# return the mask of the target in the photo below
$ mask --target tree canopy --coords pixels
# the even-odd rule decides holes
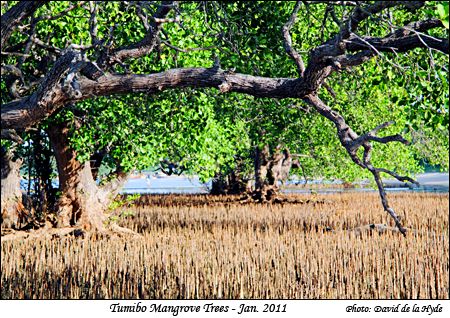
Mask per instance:
[[[47,148],[66,153],[66,163],[55,153],[61,179],[70,162],[79,161],[78,170],[87,162],[95,180],[99,165],[108,166],[114,178],[132,171],[169,163],[179,170],[199,175],[204,180],[239,169],[251,175],[256,149],[267,147],[275,155],[277,149],[285,148],[296,155],[300,174],[309,177],[340,178],[349,181],[373,175],[381,196],[383,205],[403,233],[399,219],[388,203],[381,180],[381,173],[409,182],[414,182],[407,174],[421,171],[424,162],[448,169],[448,3],[419,1],[230,1],[162,1],[108,2],[86,1],[3,1],[2,6],[2,107],[2,144],[11,147],[11,141],[29,140],[39,130]],[[15,150],[39,144],[34,137]],[[72,150],[56,146],[58,142]],[[68,183],[64,191],[74,187]],[[69,176],[61,181],[73,180]]]

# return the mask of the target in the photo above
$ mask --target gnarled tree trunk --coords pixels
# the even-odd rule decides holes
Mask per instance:
[[[274,152],[270,155],[270,150],[268,145],[265,145],[261,150],[258,146],[255,150],[254,162],[255,172],[255,188],[252,194],[253,199],[259,202],[265,202],[276,201],[279,189],[279,184],[280,182],[284,183],[289,177],[290,170],[295,163],[292,159],[292,157],[288,149],[280,150],[282,149],[281,144],[277,146]]]
[[[89,162],[83,163],[79,162],[76,157],[76,152],[70,148],[68,139],[69,129],[66,124],[59,124],[48,129],[48,134],[54,151],[58,169],[59,177],[59,185],[62,193],[58,201],[57,224],[58,227],[80,227],[86,230],[96,230],[103,231],[107,215],[104,213],[122,185],[125,181],[125,174],[119,174],[117,178],[105,186],[98,186],[93,176]]]
[[[8,150],[3,147],[1,149],[1,223],[1,228],[18,228],[20,225],[21,217],[24,212],[24,207],[22,203],[22,193],[20,187],[20,168],[22,164],[22,159],[13,160],[13,154]]]

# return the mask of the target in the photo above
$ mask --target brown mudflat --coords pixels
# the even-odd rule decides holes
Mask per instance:
[[[377,193],[346,193],[333,195],[305,195],[287,196],[288,201],[282,204],[241,204],[238,197],[197,195],[193,196],[166,196],[158,195],[141,197],[134,206],[124,207],[117,214],[127,210],[135,215],[119,219],[119,224],[143,235],[139,238],[100,238],[89,235],[2,242],[1,265],[1,298],[181,298],[185,299],[200,298],[340,298],[385,298],[389,299],[408,298],[449,298],[449,194],[407,193],[390,194],[389,198],[409,230],[406,239],[393,228],[390,217],[383,211]]]

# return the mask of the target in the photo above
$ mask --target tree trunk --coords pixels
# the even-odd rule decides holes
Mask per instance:
[[[53,171],[52,162],[53,152],[44,132],[40,130],[39,131],[31,133],[31,148],[30,159],[28,163],[30,171],[34,171],[29,178],[33,180],[33,193],[27,193],[32,203],[36,219],[45,220],[48,213],[54,211],[55,209],[57,191],[52,184],[52,175]]]
[[[226,176],[222,175],[221,173],[217,174],[216,174],[212,181],[212,184],[211,189],[209,193],[213,195],[226,195],[228,191],[227,192],[228,188],[227,180]]]
[[[89,161],[85,163],[79,162],[76,158],[76,152],[70,148],[68,139],[69,129],[66,124],[59,124],[48,128],[48,134],[54,151],[58,169],[59,177],[59,186],[62,193],[58,201],[57,227],[80,227],[86,230],[96,230],[103,231],[105,222],[107,217],[104,213],[117,193],[120,187],[125,181],[125,176],[121,174],[116,180],[106,186],[102,187],[98,186],[93,177]]]
[[[227,175],[218,174],[213,180],[211,189],[210,194],[217,195],[236,195],[246,193],[251,188],[248,186],[248,182],[246,182],[240,172],[239,167]]]
[[[269,161],[269,147],[270,146],[266,145],[261,149],[258,147],[256,147],[255,152],[254,158],[255,178],[255,191],[259,191],[260,190],[265,186],[266,182],[266,178],[268,169]]]
[[[1,217],[1,224],[2,228],[20,228],[21,217],[25,211],[22,201],[22,193],[20,187],[20,168],[22,163],[22,159],[13,160],[12,152],[2,147],[1,152],[1,210],[2,208]]]
[[[288,179],[291,167],[293,166],[292,158],[288,149],[281,150],[281,145],[278,145],[272,155],[270,153],[269,145],[265,145],[261,150],[258,146],[255,150],[254,162],[255,172],[255,188],[252,194],[253,199],[259,202],[269,202],[276,201],[279,190],[279,182],[283,183]]]
[[[255,178],[255,188],[252,194],[252,198],[258,202],[262,202],[271,201],[273,193],[268,179],[269,169],[271,163],[269,146],[265,145],[262,149],[256,146],[254,158]]]

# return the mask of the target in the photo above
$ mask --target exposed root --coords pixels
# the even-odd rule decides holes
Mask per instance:
[[[134,231],[127,228],[122,227],[116,224],[111,224],[110,227],[109,226],[111,232],[121,237],[141,238],[142,238],[142,235]]]
[[[352,231],[356,234],[361,234],[365,232],[371,233],[375,233],[375,232],[381,235],[382,234],[389,232],[396,233],[400,233],[401,231],[396,227],[387,226],[386,224],[371,224],[367,225],[361,226],[355,228],[350,231]],[[406,230],[405,228],[405,232],[406,234]]]
[[[89,239],[97,240],[119,238],[141,238],[142,236],[136,232],[126,228],[121,227],[115,224],[110,225],[105,229],[86,230],[80,227],[70,227],[56,228],[48,224],[46,226],[35,230],[30,230],[26,231],[22,230],[14,230],[10,229],[2,231],[1,241],[25,240],[34,239],[61,239],[66,238]]]
[[[377,233],[380,235],[388,233],[400,233],[405,236],[407,232],[408,233],[418,234],[418,231],[411,229],[407,228],[403,228],[404,232],[403,232],[397,227],[388,226],[385,224],[378,224],[372,223],[374,224],[369,224],[346,230],[335,230],[327,226],[323,231],[324,232],[338,233],[344,231],[358,235],[362,235],[364,233],[371,235]]]
[[[34,239],[44,238],[51,239],[57,237],[61,237],[65,236],[78,229],[70,228],[52,228],[45,227],[35,230],[31,230],[25,231],[23,230],[13,231],[5,235],[2,234],[1,241],[25,240]]]
[[[29,234],[29,233],[21,231],[17,231],[10,229],[9,228],[6,234],[3,229],[1,239],[2,242],[7,241],[17,240],[20,239],[24,239],[28,238]]]
[[[286,198],[280,197],[278,192],[278,188],[273,186],[267,186],[262,189],[256,190],[252,192],[247,192],[240,200],[240,204],[255,203],[281,204],[285,203],[289,200]]]
[[[320,204],[331,203],[331,201],[323,199],[308,199],[304,200],[296,198],[289,198],[289,196],[283,196],[276,193],[272,193],[271,195],[267,196],[262,195],[260,192],[250,192],[252,193],[247,193],[239,199],[239,204],[264,204],[262,203],[271,204],[282,204],[280,205],[289,204]]]

